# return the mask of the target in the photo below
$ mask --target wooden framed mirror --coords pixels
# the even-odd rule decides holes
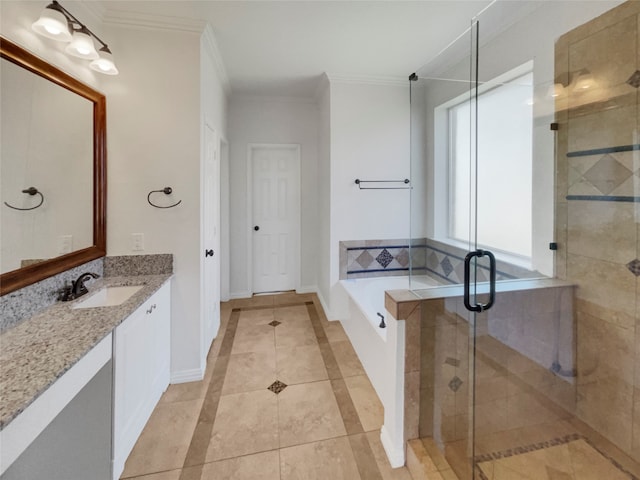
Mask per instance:
[[[0,36],[0,51],[3,79],[0,83],[3,115],[7,115],[3,123],[2,153],[0,160],[2,183],[1,221],[3,266],[0,272],[0,295],[4,295],[105,255],[106,251],[106,99],[104,95],[6,39]],[[65,219],[73,219],[76,225],[59,230]],[[42,112],[39,106],[52,103],[51,112]],[[24,251],[24,243],[34,243],[32,251]],[[70,104],[81,104],[79,113],[75,113]],[[45,184],[46,188],[32,184],[34,178]],[[22,114],[18,109],[27,105],[28,113]],[[39,196],[34,195],[32,187],[38,188]],[[81,148],[74,147],[78,142],[85,142]],[[31,207],[39,203],[46,208]],[[51,117],[50,124],[45,123],[46,117]],[[20,124],[22,116],[28,123]],[[64,134],[61,127],[68,124]],[[14,77],[5,79],[5,73]],[[27,84],[38,85],[27,88]],[[76,247],[71,246],[76,239]]]

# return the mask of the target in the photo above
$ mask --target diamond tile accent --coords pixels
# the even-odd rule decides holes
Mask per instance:
[[[433,251],[429,254],[427,264],[430,269],[435,270],[436,270],[439,264],[439,260],[437,254]]]
[[[453,271],[453,267],[449,259],[449,257],[445,257],[441,262],[440,264],[445,274],[445,276],[449,276],[452,271]]]
[[[640,87],[640,70],[636,70],[627,81],[626,83],[627,83],[633,87],[638,88]]]
[[[611,155],[607,154],[602,157],[597,163],[584,174],[584,178],[597,188],[602,194],[607,195],[629,178],[633,173],[627,168],[619,162]]]
[[[409,263],[409,254],[407,250],[406,249],[402,249],[395,258],[398,263],[403,267],[407,267]]]
[[[370,254],[368,250],[364,250],[356,259],[356,261],[361,267],[365,269],[369,267],[374,260],[374,257]]]
[[[448,385],[450,389],[454,392],[455,392],[459,389],[463,382],[462,381],[459,377],[455,376],[454,376],[452,380],[450,381]]]
[[[287,386],[285,383],[281,382],[277,380],[269,386],[268,389],[269,390],[276,394],[278,394],[284,390]]]
[[[382,252],[376,257],[376,261],[384,268],[385,268],[393,261],[394,257],[390,254],[386,248],[382,250]]]
[[[629,270],[636,276],[640,276],[640,261],[639,259],[635,259],[627,264],[626,265]]]
[[[275,327],[276,327],[282,323],[276,320],[273,321],[268,324],[269,325]]]

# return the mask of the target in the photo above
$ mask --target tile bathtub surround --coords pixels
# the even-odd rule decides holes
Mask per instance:
[[[103,259],[101,258],[76,267],[0,297],[0,333],[16,325],[58,302],[59,291],[68,285],[80,275],[86,272],[92,272],[104,276]]]
[[[426,272],[442,281],[446,284],[462,284],[464,280],[464,259],[468,251],[462,248],[453,246],[445,243],[430,239],[426,239]],[[520,279],[529,278],[539,278],[543,276],[539,272],[530,270],[497,259],[496,264],[496,280]],[[489,280],[489,271],[488,267],[482,265],[482,260],[479,260],[478,281],[484,282]]]
[[[2,333],[0,337],[0,390],[2,397],[0,404],[0,428],[3,428],[28,406],[44,391],[74,365],[101,340],[141,305],[165,283],[169,281],[170,275],[154,275],[148,276],[102,278],[95,281],[94,287],[124,285],[145,285],[121,305],[101,308],[79,309],[75,310],[71,308],[73,302],[59,302]]]
[[[407,468],[391,469],[379,438],[382,421],[382,407],[350,344],[338,322],[328,322],[315,295],[284,294],[237,300],[222,305],[221,330],[212,347],[204,382],[172,386],[161,400],[127,462],[122,478],[142,480],[165,477],[175,480],[208,480],[213,478],[243,480],[341,479],[346,480],[411,480]],[[183,438],[181,446],[167,436],[166,424],[175,425],[176,433],[169,436]],[[166,405],[181,405],[183,410],[167,410]],[[179,425],[175,422],[179,419],[189,419]]]
[[[384,276],[408,275],[410,266],[416,271],[424,271],[425,265],[425,246],[426,239],[392,239],[390,240],[375,240],[343,241],[339,242],[340,279],[355,278],[364,278]]]
[[[340,279],[367,278],[385,276],[398,276],[409,275],[411,270],[416,275],[428,274],[447,284],[462,284],[464,276],[464,260],[467,250],[427,238],[418,238],[411,241],[406,239],[351,241],[343,241],[339,243],[340,263]],[[521,278],[536,278],[541,277],[540,273],[497,260],[497,280]],[[488,281],[489,269],[481,266],[478,271],[479,281]]]
[[[120,276],[143,275],[168,274],[173,273],[173,254],[152,254],[150,255],[109,256],[104,259],[104,270],[105,276]]]

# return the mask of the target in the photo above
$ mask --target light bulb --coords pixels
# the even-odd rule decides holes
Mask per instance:
[[[117,69],[113,60],[113,56],[107,46],[103,46],[99,51],[99,58],[94,60],[89,64],[90,68],[100,73],[111,75],[116,75],[119,73]]]
[[[54,40],[67,42],[71,41],[72,37],[69,31],[68,21],[65,15],[61,12],[56,4],[52,3],[43,10],[38,20],[32,24],[32,29],[40,35]]]
[[[44,27],[46,30],[48,32],[53,35],[59,35],[61,31],[60,30],[60,29],[53,25],[44,25]]]

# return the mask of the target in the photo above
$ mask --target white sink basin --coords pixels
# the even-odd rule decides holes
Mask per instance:
[[[143,285],[137,285],[135,286],[114,286],[104,287],[89,296],[72,307],[73,309],[94,308],[98,307],[115,306],[122,304],[138,291],[143,288]]]

